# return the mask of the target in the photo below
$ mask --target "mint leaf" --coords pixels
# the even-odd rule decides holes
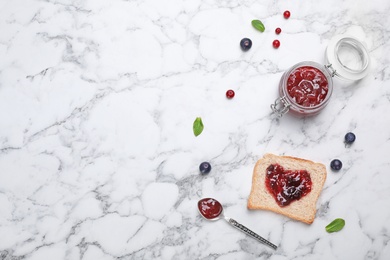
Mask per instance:
[[[204,128],[204,127],[201,117],[197,117],[194,122],[193,125],[193,131],[195,136],[197,136],[201,134]]]
[[[252,22],[251,22],[253,27],[258,30],[262,32],[266,31],[265,30],[265,27],[263,23],[259,20],[252,20]]]
[[[325,227],[326,231],[330,233],[340,231],[345,225],[345,220],[340,218],[338,218],[334,220],[329,224]]]

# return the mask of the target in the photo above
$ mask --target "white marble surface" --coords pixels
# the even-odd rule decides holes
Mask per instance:
[[[151,0],[79,0],[0,0],[0,258],[4,260],[37,259],[257,259],[390,259],[390,19],[390,2],[386,0],[273,1]],[[335,80],[335,89],[330,105],[316,117],[303,119],[287,116],[279,120],[271,119],[269,106],[277,96],[277,86],[282,73],[295,63],[305,60],[324,62],[324,53],[331,36],[349,33],[365,42],[370,53],[372,65],[370,74],[360,82],[348,83]],[[340,158],[345,166],[337,173],[330,171],[318,204],[317,217],[312,225],[303,224],[271,212],[246,210],[254,163],[266,152],[303,157],[329,165],[333,158]],[[226,213],[279,246],[276,252],[241,233],[224,222],[206,222],[197,213],[197,201],[204,197],[214,197],[223,203]],[[324,228],[332,220],[340,217],[346,220],[346,227],[339,233],[328,234]],[[197,116],[202,117],[206,129],[200,136],[194,137],[191,125]],[[201,176],[197,168],[202,161],[210,161],[214,169],[206,176]],[[352,130],[358,137],[352,147],[344,147],[343,136]],[[250,23],[252,19],[261,19],[267,28],[264,34],[254,30]],[[238,44],[243,37],[252,38],[253,48],[243,53]],[[226,99],[225,91],[234,89],[237,95],[231,100]],[[276,50],[272,48],[272,41],[278,38],[282,46]],[[291,18],[286,20],[282,17],[283,10],[291,10]],[[273,31],[279,26],[284,31],[278,37]]]

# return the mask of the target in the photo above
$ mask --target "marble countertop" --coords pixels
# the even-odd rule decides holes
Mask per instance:
[[[47,0],[1,0],[0,5],[0,260],[40,259],[273,259],[390,259],[390,19],[390,2],[386,0],[369,1],[357,0],[302,1],[144,0],[83,1]],[[334,80],[334,91],[330,104],[316,117],[298,118],[287,115],[280,119],[272,118],[270,105],[277,98],[279,81],[284,72],[299,61],[324,62],[324,53],[331,37],[347,33],[364,42],[370,54],[371,66],[369,75],[357,82]],[[307,225],[268,211],[246,209],[254,165],[265,153],[295,156],[323,163],[327,166],[328,176],[317,204],[317,214],[313,224]],[[221,221],[207,222],[197,212],[197,201],[205,197],[217,198],[224,206],[225,213],[277,245],[276,252]],[[347,224],[340,232],[328,234],[324,227],[335,218],[344,218]],[[196,117],[202,117],[204,129],[200,136],[194,137],[192,125]],[[253,47],[245,53],[240,49],[239,42],[245,36],[253,41]],[[208,175],[200,175],[198,167],[202,161],[210,161],[212,169]],[[328,165],[334,157],[344,162],[340,172],[333,172]],[[343,141],[344,135],[350,131],[356,134],[356,142],[347,148]],[[252,19],[260,19],[267,29],[262,34],[251,26]],[[234,99],[227,99],[225,94],[228,89],[236,91]],[[273,39],[279,39],[281,43],[279,50],[272,47]],[[282,18],[285,10],[292,12],[289,19]],[[276,27],[283,28],[280,36],[274,33]]]

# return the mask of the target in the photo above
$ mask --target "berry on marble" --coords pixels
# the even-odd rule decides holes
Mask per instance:
[[[280,29],[279,27],[275,29],[275,32],[278,36],[281,32],[281,27]]]
[[[202,162],[199,167],[200,172],[203,174],[207,174],[211,171],[211,167],[210,163],[206,162]]]
[[[280,41],[278,40],[274,40],[273,43],[272,42],[274,48],[276,49],[280,47]]]
[[[339,159],[335,159],[331,161],[330,165],[331,169],[335,171],[339,171],[342,167],[342,163]]]
[[[241,49],[244,51],[246,51],[250,49],[252,45],[252,41],[248,38],[243,38],[240,43]]]
[[[283,14],[284,18],[287,19],[289,18],[291,14],[290,11],[286,10]]]
[[[354,133],[350,132],[348,132],[345,136],[345,143],[347,144],[351,144],[355,141],[356,137]]]
[[[226,97],[229,99],[231,99],[235,96],[235,92],[232,90],[228,90],[226,93]]]

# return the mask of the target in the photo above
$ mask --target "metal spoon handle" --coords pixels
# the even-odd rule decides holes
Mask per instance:
[[[273,244],[259,235],[254,232],[243,225],[239,223],[233,219],[230,218],[226,220],[236,228],[248,235],[254,238],[260,242],[264,244],[269,246],[275,250],[277,249],[277,246]]]

